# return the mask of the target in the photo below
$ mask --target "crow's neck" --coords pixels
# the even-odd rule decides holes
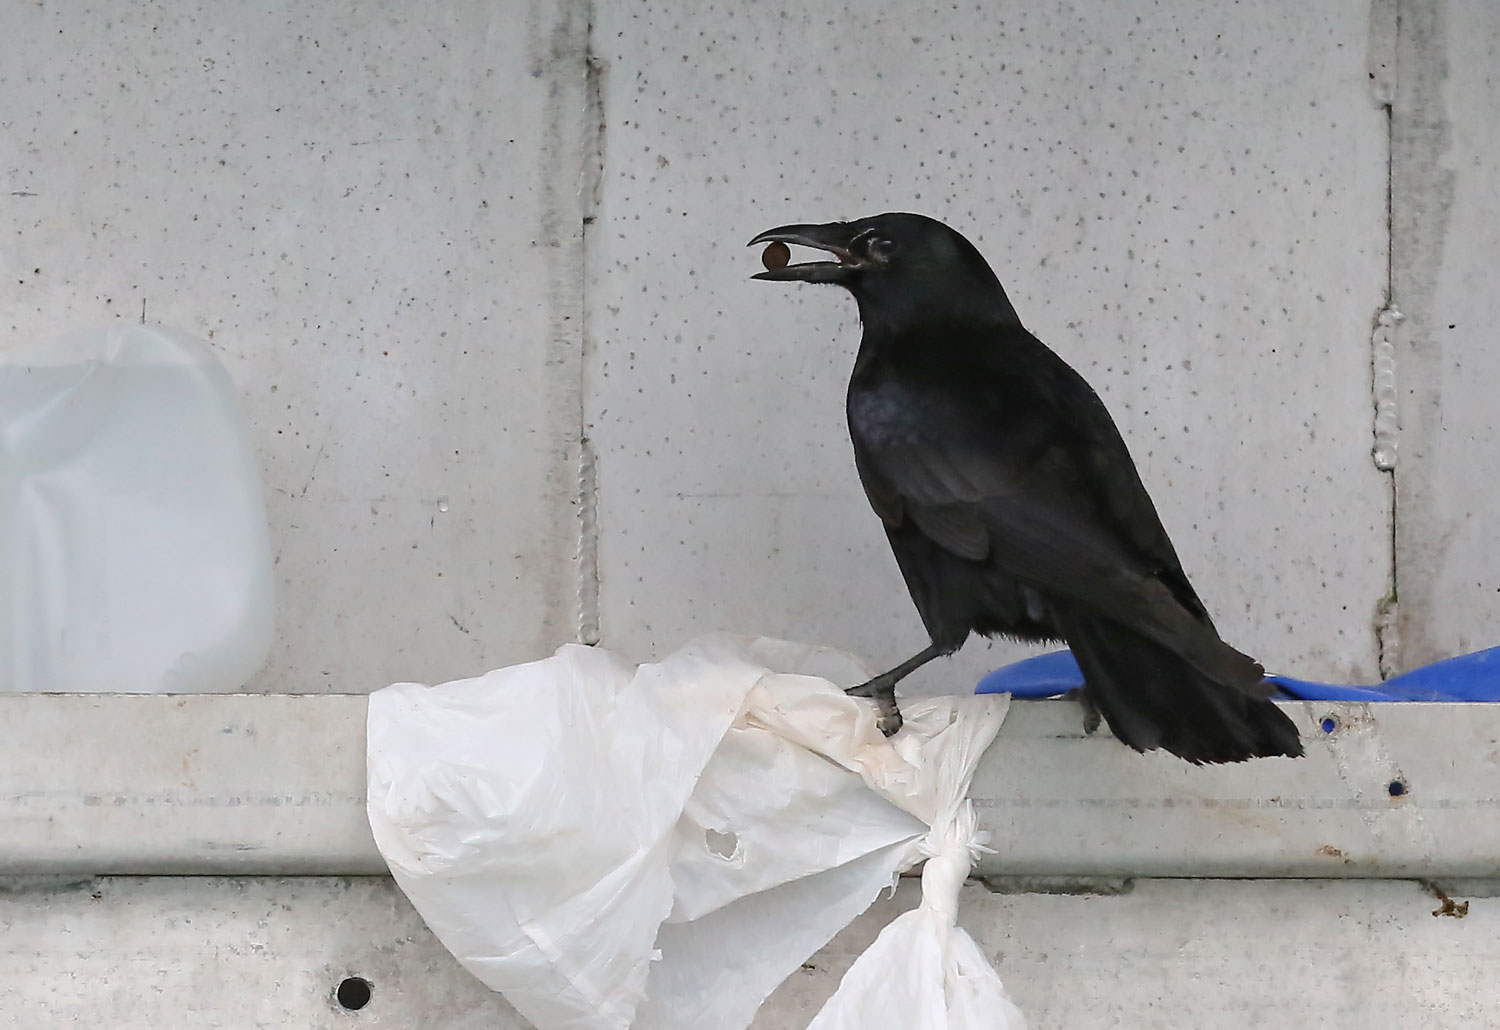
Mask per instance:
[[[997,361],[1004,363],[1018,346],[1023,349],[1032,338],[1011,312],[1007,319],[991,313],[983,317],[960,318],[946,317],[913,324],[895,326],[879,321],[865,323],[853,373],[853,382],[920,367],[931,370],[947,368],[978,369],[987,367]]]
[[[1021,322],[1004,289],[996,282],[983,288],[926,292],[901,297],[871,296],[854,290],[860,318],[868,333],[874,330],[885,336],[896,337],[912,333],[936,332],[945,328],[960,328],[971,331],[992,331],[1021,328]]]

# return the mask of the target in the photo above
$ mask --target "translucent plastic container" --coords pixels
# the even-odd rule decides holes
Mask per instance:
[[[274,618],[272,564],[263,494],[245,417],[225,369],[205,346],[182,334],[143,325],[115,325],[0,354],[0,691],[204,692],[237,690],[261,667],[270,649]]]

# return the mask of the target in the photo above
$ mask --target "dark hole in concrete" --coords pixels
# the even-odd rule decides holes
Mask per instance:
[[[340,1005],[347,1010],[356,1011],[366,1006],[372,998],[372,986],[369,980],[356,976],[351,976],[342,980],[336,990],[336,998]]]
[[[1337,729],[1338,723],[1336,719],[1332,717],[1326,717],[1321,722],[1321,729],[1326,734],[1331,734]]]
[[[1388,786],[1388,792],[1391,797],[1402,797],[1407,791],[1407,786],[1402,780],[1392,780]]]

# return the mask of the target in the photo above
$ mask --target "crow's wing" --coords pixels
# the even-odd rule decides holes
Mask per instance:
[[[987,562],[1065,602],[1118,621],[1170,647],[1207,674],[1224,682],[1260,681],[1259,665],[1220,642],[1185,575],[1127,450],[1105,408],[1082,378],[1039,344],[1022,368],[1002,368],[987,360],[983,365],[887,368],[850,385],[849,419],[859,473],[872,507],[891,528],[910,523],[944,549],[966,559]]]

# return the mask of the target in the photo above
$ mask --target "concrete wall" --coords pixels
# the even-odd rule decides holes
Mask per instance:
[[[16,5],[0,65],[0,122],[5,128],[0,314],[8,345],[115,318],[146,317],[208,338],[245,392],[260,447],[278,561],[280,624],[274,656],[253,689],[366,691],[398,679],[440,680],[547,653],[567,638],[597,639],[643,659],[714,627],[829,642],[885,667],[925,640],[852,469],[841,399],[858,332],[851,302],[836,291],[748,282],[758,263],[742,242],[769,225],[911,207],[952,221],[988,254],[1028,324],[1097,385],[1121,425],[1189,571],[1230,639],[1278,669],[1313,678],[1374,678],[1380,658],[1376,616],[1393,568],[1390,483],[1371,463],[1371,326],[1388,287],[1388,115],[1380,102],[1394,75],[1395,6],[1277,2],[1246,7],[1074,5],[729,5],[516,0],[418,10],[398,3]],[[1417,566],[1441,538],[1446,569],[1471,570],[1482,521],[1457,539],[1445,513],[1483,477],[1449,477],[1408,505],[1398,535]],[[1019,650],[978,642],[912,684],[923,691],[960,689]],[[1453,589],[1445,578],[1424,595],[1403,562],[1405,636],[1416,642]],[[1449,450],[1485,416],[1454,393],[1476,377],[1460,374],[1445,396]],[[1459,462],[1421,436],[1403,449],[1407,483]],[[1487,641],[1471,630],[1418,647],[1421,657]],[[1424,196],[1415,159],[1397,194]],[[1482,218],[1449,221],[1484,239]],[[1465,102],[1480,134],[1488,105]],[[1491,188],[1476,170],[1473,204]],[[1458,33],[1471,49],[1493,36]]]
[[[1492,1025],[1500,997],[1493,971],[1500,954],[1495,904],[1476,899],[1464,919],[1432,917],[1439,902],[1419,885],[1400,881],[1144,881],[1120,895],[993,894],[978,885],[964,889],[960,919],[992,957],[1033,1028],[1257,1028],[1285,1026],[1309,1030],[1469,1030]],[[319,1030],[364,1026],[427,1030],[526,1030],[527,1022],[449,959],[388,879],[235,880],[199,877],[26,883],[0,894],[10,932],[0,935],[0,1027],[29,1030],[64,1026],[288,1028]],[[806,1025],[855,958],[896,914],[916,903],[914,883],[878,903],[772,995],[753,1024],[754,1030],[792,1030]],[[370,982],[369,1005],[354,1013],[340,1007],[334,992],[351,975]],[[1275,942],[1262,939],[1268,922],[1278,927]]]
[[[1500,8],[1481,0],[1403,4],[1398,86],[1393,117],[1393,297],[1406,319],[1394,331],[1401,450],[1396,467],[1396,567],[1402,659],[1409,666],[1496,644],[1500,637],[1500,550],[1495,547],[1499,420],[1495,384],[1500,381],[1500,138],[1500,75]]]
[[[1496,901],[1500,710],[1487,705],[1459,720],[1442,705],[1288,704],[1310,747],[1306,759],[1204,768],[1126,750],[1105,733],[1083,735],[1074,704],[1059,700],[1015,703],[977,771],[972,792],[980,824],[994,835],[958,910],[1035,1028],[1402,1028],[1488,1028],[1500,1006],[1500,905]],[[0,1029],[90,1025],[117,1027],[381,1027],[438,1030],[523,1027],[526,1023],[450,959],[390,881],[370,875],[384,869],[365,817],[362,695],[0,696],[0,959]],[[910,883],[865,914],[777,990],[755,1021],[759,1030],[802,1027],[881,927],[916,899]],[[371,1004],[352,1014],[337,1002],[337,985],[353,976],[373,984]],[[52,755],[93,756],[52,770]]]
[[[274,2],[243,4],[7,4],[0,56],[0,239],[0,324],[7,346],[118,318],[146,319],[192,332],[212,344],[242,388],[258,440],[277,562],[278,641],[257,690],[372,690],[394,679],[445,679],[545,652],[575,635],[582,233],[578,188],[587,10],[578,4],[450,4],[428,9],[397,2]]]
[[[1115,414],[1191,574],[1228,638],[1283,672],[1352,681],[1499,642],[1500,560],[1488,541],[1498,459],[1491,443],[1495,362],[1500,15],[1480,0],[1371,0],[1346,4],[834,3],[713,5],[617,0],[171,4],[5,3],[0,58],[0,349],[109,320],[147,318],[206,338],[242,389],[256,432],[278,561],[278,644],[254,691],[368,691],[400,679],[438,681],[541,655],[581,637],[644,659],[709,628],[778,634],[850,648],[883,667],[922,645],[921,629],[853,474],[840,408],[858,332],[851,303],[834,291],[755,284],[746,238],[771,225],[909,207],[952,221],[987,253],[1028,325],[1091,379]],[[1494,1013],[1495,912],[1484,897],[1459,921],[1413,883],[1180,881],[1150,883],[1126,897],[968,894],[964,916],[1037,1026],[1477,1026]],[[73,885],[11,881],[0,901],[0,1026],[103,1025],[345,1025],[329,993],[343,975],[370,975],[383,1026],[465,1027],[516,1022],[444,957],[386,881],[156,879]],[[795,1026],[835,983],[847,942],[782,991],[761,1026]],[[918,691],[968,690],[977,674],[1021,652],[976,643],[912,681]],[[1394,470],[1372,460],[1375,387],[1395,382],[1386,403]],[[849,931],[868,939],[889,909]]]
[[[604,65],[605,159],[600,219],[589,236],[590,431],[600,451],[600,561],[603,638],[636,654],[665,650],[695,631],[722,626],[831,643],[888,667],[926,642],[854,473],[842,420],[843,392],[859,333],[851,300],[833,290],[744,282],[758,262],[738,246],[763,227],[914,208],[960,225],[990,258],[1025,322],[1092,381],[1116,416],[1189,570],[1228,637],[1275,666],[1315,677],[1373,677],[1378,653],[1372,619],[1389,571],[1389,499],[1370,457],[1370,326],[1386,286],[1386,117],[1372,97],[1367,67],[1371,12],[1363,5],[937,5],[888,1],[848,6],[733,5],[710,17],[696,3],[600,4],[594,46]],[[1020,652],[976,643],[954,660],[925,670],[926,689],[949,691]]]

